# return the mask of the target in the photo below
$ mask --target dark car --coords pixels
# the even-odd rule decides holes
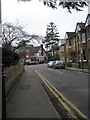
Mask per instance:
[[[65,68],[65,66],[64,61],[62,61],[56,60],[53,64],[53,68],[56,68],[54,69],[59,68]]]
[[[31,60],[30,65],[35,65],[36,63],[36,61],[32,61]]]

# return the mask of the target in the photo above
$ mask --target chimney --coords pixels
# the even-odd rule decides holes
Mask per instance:
[[[30,47],[33,47],[33,44],[30,44]]]
[[[43,57],[43,45],[41,43],[41,54]]]

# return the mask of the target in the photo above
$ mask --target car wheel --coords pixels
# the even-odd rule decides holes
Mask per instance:
[[[54,69],[57,69],[55,68],[57,67],[53,66]]]

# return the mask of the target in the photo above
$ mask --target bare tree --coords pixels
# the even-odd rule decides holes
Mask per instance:
[[[2,42],[3,40],[2,49],[3,49],[2,52],[3,56],[2,54],[2,59],[4,67],[8,67],[12,65],[15,65],[19,63],[19,56],[16,52],[16,48],[17,49],[22,46],[24,46],[31,41],[34,41],[35,40],[39,42],[42,37],[42,36],[35,35],[31,35],[27,33],[27,32],[23,30],[23,27],[17,24],[15,25],[10,24],[12,23],[5,23],[3,24],[2,25]],[[12,44],[15,43],[16,43],[16,46]]]
[[[17,24],[15,25],[10,24],[12,23],[4,23],[2,26],[2,35],[3,47],[7,47],[8,49],[12,49],[11,48],[14,42],[15,44],[16,42],[16,47],[14,47],[14,50],[22,46],[23,45],[24,45],[32,41],[34,43],[35,40],[39,42],[40,40],[41,38],[42,40],[42,36],[36,35],[35,34],[31,35],[29,34],[25,31],[24,31],[22,26]]]
[[[4,23],[2,26],[2,37],[3,45],[5,45],[7,47],[11,47],[11,46],[14,41],[21,41],[24,36],[22,29],[22,27],[17,25],[13,25],[10,23]]]

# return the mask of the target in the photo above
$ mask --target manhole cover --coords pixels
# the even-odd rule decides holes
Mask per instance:
[[[20,86],[20,89],[29,89],[31,87],[28,85],[24,85]]]

